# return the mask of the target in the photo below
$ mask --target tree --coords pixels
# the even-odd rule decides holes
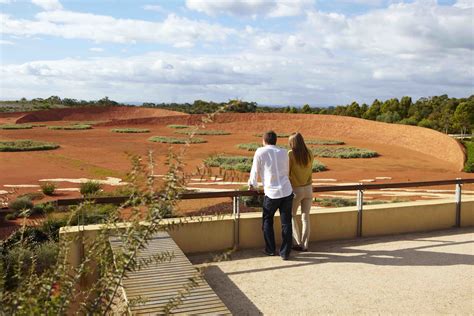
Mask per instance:
[[[474,126],[474,102],[463,102],[459,104],[454,113],[454,121],[457,127],[461,129],[461,134],[466,134],[467,131],[471,130]]]
[[[363,118],[371,120],[376,120],[377,116],[381,114],[381,102],[377,99],[375,99],[370,107],[362,116]]]
[[[311,107],[307,104],[305,104],[302,108],[301,112],[307,114],[311,114],[312,112],[312,111]]]
[[[361,109],[358,103],[354,101],[346,108],[345,115],[353,117],[361,117]]]

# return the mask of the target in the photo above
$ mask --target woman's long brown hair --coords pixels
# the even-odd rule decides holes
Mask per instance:
[[[304,141],[304,140],[303,136],[299,133],[298,132],[293,134],[289,137],[289,145],[294,155],[297,164],[301,166],[306,166],[310,163],[311,155]]]

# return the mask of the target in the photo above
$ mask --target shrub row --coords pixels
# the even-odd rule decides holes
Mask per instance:
[[[466,162],[464,167],[464,171],[469,173],[473,173],[474,171],[474,141],[470,140],[472,141],[464,141],[463,144],[464,144],[466,148],[466,152],[467,156]]]
[[[172,124],[167,126],[168,128],[179,129],[184,129],[189,128],[192,126],[186,125],[180,125],[176,124]]]
[[[166,143],[175,144],[184,144],[189,143],[193,144],[202,143],[206,143],[207,141],[201,138],[195,138],[197,137],[189,138],[183,138],[171,137],[159,136],[155,136],[148,139],[148,140],[152,142]]]
[[[150,131],[149,129],[145,129],[131,128],[123,128],[121,129],[112,129],[111,131],[115,133],[149,133]]]
[[[342,141],[338,140],[334,140],[316,139],[310,139],[305,141],[305,143],[308,145],[342,145],[346,144]]]
[[[0,129],[5,130],[11,130],[28,129],[32,129],[33,127],[33,125],[29,124],[2,124],[4,125],[0,125]]]
[[[353,147],[316,147],[311,149],[314,155],[319,157],[332,158],[340,158],[344,159],[353,158],[370,158],[377,157],[378,153],[374,151],[366,149]]]
[[[287,138],[292,134],[285,133],[277,133],[277,138]],[[258,133],[260,134],[256,134],[253,136],[259,137],[263,137],[263,133]]]
[[[192,135],[190,134],[199,135],[215,135],[213,136],[220,135],[230,135],[231,133],[226,131],[220,130],[194,130],[196,131],[190,130],[186,130],[182,131],[177,131],[174,133],[183,134]]]
[[[51,150],[56,149],[60,147],[59,145],[53,143],[37,141],[29,140],[16,140],[14,141],[0,141],[0,152],[9,152],[28,151],[32,151]]]
[[[253,152],[257,150],[260,147],[262,147],[262,144],[256,143],[245,143],[243,144],[239,144],[238,143],[237,148],[242,149]],[[277,143],[277,146],[285,149],[289,150],[289,146],[285,145],[278,145]]]
[[[85,130],[92,129],[92,127],[91,125],[81,124],[76,124],[78,125],[74,125],[56,126],[49,126],[48,128],[52,130]]]
[[[228,156],[218,155],[216,156],[211,156],[204,160],[204,164],[208,167],[218,167],[227,170],[234,170],[242,172],[250,172],[252,166],[252,162],[253,158],[244,156]]]

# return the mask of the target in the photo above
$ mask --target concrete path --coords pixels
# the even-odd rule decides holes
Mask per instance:
[[[470,228],[420,234],[415,234],[341,242],[319,243],[312,244],[308,253],[293,253],[290,261],[283,261],[278,257],[264,257],[259,250],[247,250],[234,253],[231,261],[216,263],[209,267],[206,272],[207,281],[234,314],[243,315],[265,314],[269,315],[362,314],[453,314],[474,315],[474,229]],[[209,255],[191,256],[191,261],[198,264],[208,259]]]

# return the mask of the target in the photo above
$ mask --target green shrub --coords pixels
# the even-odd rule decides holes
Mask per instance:
[[[48,182],[41,184],[41,189],[43,193],[44,194],[48,196],[53,196],[55,192],[56,188],[56,184]]]
[[[38,200],[40,200],[44,198],[44,195],[40,192],[27,192],[29,193],[25,193],[18,196],[17,198],[25,198],[29,199],[33,201]]]
[[[26,197],[20,197],[22,198],[17,198],[9,203],[9,209],[13,210],[17,212],[29,209],[31,210],[33,207],[34,206],[33,203],[30,198]]]
[[[234,170],[242,172],[250,172],[251,170],[253,158],[252,157],[238,156],[228,156],[218,155],[216,156],[211,156],[204,160],[204,164],[209,167],[218,167],[227,170]]]
[[[325,165],[321,162],[315,159],[313,162],[312,167],[312,171],[314,172],[318,172],[325,171],[327,169]]]
[[[57,241],[59,241],[59,231],[61,227],[65,226],[69,223],[68,222],[66,218],[58,218],[48,217],[42,224],[40,230],[44,233],[52,240]]]
[[[16,213],[10,213],[6,215],[5,218],[7,220],[15,220],[17,217]]]
[[[9,152],[28,151],[32,151],[51,150],[59,148],[60,146],[56,144],[52,143],[38,141],[26,140],[16,140],[14,141],[0,141],[0,152]]]
[[[145,129],[131,128],[124,128],[122,129],[112,129],[111,131],[115,133],[149,133],[150,131],[149,129]]]
[[[28,129],[32,129],[33,127],[32,125],[28,124],[2,124],[4,125],[0,125],[0,130],[11,130]]]
[[[196,137],[190,138],[181,138],[171,137],[159,136],[155,136],[148,139],[148,140],[152,142],[166,143],[175,144],[184,144],[189,143],[193,144],[202,143],[206,143],[207,141],[201,138],[194,138]]]
[[[372,158],[378,156],[377,152],[366,149],[353,147],[316,147],[311,149],[314,155],[319,157],[334,158],[340,158],[344,159],[353,158]]]
[[[316,139],[310,139],[305,141],[305,143],[308,145],[342,145],[346,144],[342,141],[338,140],[334,140]]]
[[[467,157],[466,162],[464,167],[464,171],[468,173],[474,173],[474,142],[470,141],[463,141],[464,146],[465,144],[466,149],[466,153]]]
[[[186,125],[180,125],[176,124],[172,124],[167,126],[168,128],[179,129],[184,129],[189,128],[192,126]]]
[[[82,124],[79,124],[75,125],[57,126],[49,126],[48,128],[52,130],[87,130],[92,129],[92,126],[90,125]]]
[[[59,244],[53,241],[49,241],[44,243],[39,244],[38,246],[34,248],[34,252],[36,256],[36,272],[41,273],[49,269],[54,266],[57,260],[59,252]]]
[[[101,190],[102,186],[99,182],[95,181],[88,181],[80,184],[80,193],[84,196],[89,196],[93,195],[97,193]]]
[[[105,222],[108,217],[108,214],[117,207],[113,205],[109,204],[104,204],[102,205],[92,205],[82,208],[82,212],[78,213],[76,211],[74,215],[70,220],[69,224],[74,226],[77,225],[88,225],[97,224]]]
[[[243,196],[241,199],[245,206],[248,207],[254,207],[259,208],[263,207],[263,203],[264,197],[263,195],[259,195],[257,196]]]
[[[192,135],[190,134],[199,135],[215,135],[213,136],[220,135],[230,135],[231,133],[226,131],[220,130],[194,130],[196,131],[190,130],[186,130],[182,131],[177,131],[174,133],[183,134]]]

